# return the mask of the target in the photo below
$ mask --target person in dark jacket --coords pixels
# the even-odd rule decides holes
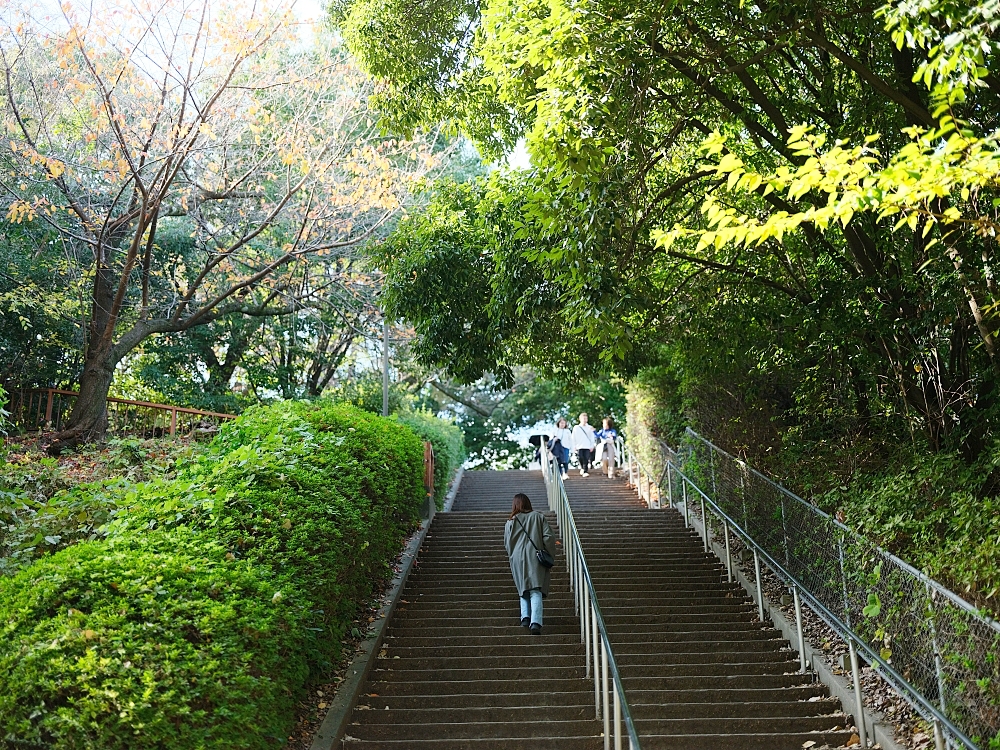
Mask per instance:
[[[543,598],[548,595],[550,584],[550,570],[539,563],[536,556],[536,549],[544,549],[554,556],[555,552],[555,537],[543,514],[532,509],[530,499],[522,492],[514,496],[511,515],[506,524],[504,541],[514,582],[520,598],[521,626],[528,627],[533,636],[541,633],[543,618]]]

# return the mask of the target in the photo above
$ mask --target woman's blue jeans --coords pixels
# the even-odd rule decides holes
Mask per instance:
[[[520,599],[521,618],[529,618],[531,623],[542,625],[543,609],[543,598],[541,589],[536,588],[528,591],[528,596],[522,595]]]

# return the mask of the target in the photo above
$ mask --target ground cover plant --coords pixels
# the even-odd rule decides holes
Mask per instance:
[[[155,439],[115,438],[106,443],[82,446],[78,451],[58,457],[49,457],[33,437],[9,438],[0,461],[0,575],[9,575],[32,560],[77,542],[101,537],[106,524],[119,513],[131,486],[157,478],[172,479],[183,466],[207,446],[192,439]]]
[[[296,700],[307,681],[330,667],[356,608],[368,600],[415,523],[422,500],[422,441],[401,424],[341,404],[289,402],[251,409],[172,474],[111,488],[107,482],[75,487],[77,493],[114,492],[117,511],[100,529],[97,536],[48,554],[0,580],[0,737],[40,743],[53,748],[265,748],[279,745],[287,734]]]

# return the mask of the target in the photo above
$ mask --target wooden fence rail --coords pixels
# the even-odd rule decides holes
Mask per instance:
[[[215,427],[222,421],[234,419],[236,415],[208,411],[157,403],[108,397],[109,433],[120,436],[132,434],[147,437],[167,435],[174,436],[180,431],[190,433],[196,430]],[[60,431],[71,410],[72,400],[79,396],[77,392],[53,388],[12,390],[10,404],[11,420],[16,426],[25,431],[45,430]]]

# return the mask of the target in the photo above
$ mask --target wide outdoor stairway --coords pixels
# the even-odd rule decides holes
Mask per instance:
[[[829,698],[827,688],[798,673],[798,657],[776,630],[757,621],[757,606],[739,585],[726,583],[725,569],[716,556],[705,553],[702,539],[684,526],[682,515],[674,510],[646,510],[626,484],[595,473],[585,479],[572,473],[565,483],[588,565],[644,750],[705,750],[728,748],[735,750],[794,750],[811,741],[816,747],[845,745],[853,733],[847,729],[854,721],[842,712],[839,701]]]
[[[593,682],[584,677],[584,652],[560,546],[550,594],[545,601],[543,634],[534,637],[521,627],[517,596],[503,544],[504,527],[515,492],[526,492],[540,510],[546,510],[545,491],[539,471],[483,472],[466,472],[451,512],[437,514],[395,612],[379,659],[351,720],[343,747],[360,750],[412,748],[506,750],[598,750],[603,747],[600,724],[595,720]],[[555,530],[555,516],[549,513],[549,522]]]
[[[385,643],[351,720],[343,746],[360,750],[415,748],[505,750],[601,750],[603,724],[595,719],[593,678],[585,677],[585,657],[560,547],[540,637],[520,627],[517,599],[501,539],[513,494],[525,491],[539,510],[547,509],[540,472],[477,472],[466,472],[451,512],[436,515],[389,627]],[[644,750],[776,750],[845,745],[852,722],[822,686],[797,673],[797,657],[775,630],[756,622],[756,607],[738,586],[725,583],[719,560],[704,553],[701,541],[674,510],[647,511],[625,485],[596,473],[589,477],[569,476],[567,489]]]

